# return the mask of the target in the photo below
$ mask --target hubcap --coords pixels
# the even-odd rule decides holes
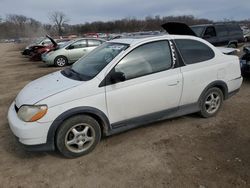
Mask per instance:
[[[75,124],[71,129],[69,129],[65,137],[65,144],[66,146],[71,152],[78,153],[85,151],[91,147],[94,142],[95,138],[95,132],[93,128],[89,125],[85,123]]]
[[[206,99],[205,104],[205,109],[207,113],[212,114],[216,112],[219,108],[221,103],[221,99],[219,94],[217,92],[213,92],[209,94]]]
[[[65,59],[61,57],[62,58],[58,58],[57,61],[57,65],[60,66],[64,66],[66,64],[66,60]]]

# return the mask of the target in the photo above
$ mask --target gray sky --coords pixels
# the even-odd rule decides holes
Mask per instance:
[[[44,23],[49,23],[48,14],[54,11],[63,11],[70,19],[70,24],[82,23],[96,21],[106,21],[119,19],[129,17],[143,18],[147,16],[153,16],[158,15],[162,16],[179,15],[193,15],[200,18],[206,18],[218,21],[222,20],[225,18],[237,20],[250,18],[250,0],[105,0],[90,0],[86,1],[82,0],[0,0],[0,16],[4,18],[6,14],[21,14],[35,19]]]

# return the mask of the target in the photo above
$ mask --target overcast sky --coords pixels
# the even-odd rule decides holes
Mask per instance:
[[[0,16],[4,18],[6,14],[21,14],[35,19],[44,23],[49,23],[48,14],[54,11],[61,11],[65,13],[70,20],[70,24],[82,23],[96,21],[107,21],[130,17],[135,17],[139,19],[144,18],[147,16],[154,16],[158,15],[162,16],[179,15],[193,15],[199,18],[206,18],[218,21],[223,20],[224,18],[237,20],[250,18],[250,0],[176,0],[104,0],[38,0],[0,0]]]

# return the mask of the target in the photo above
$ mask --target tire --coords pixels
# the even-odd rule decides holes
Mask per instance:
[[[223,94],[221,90],[222,89],[216,88],[218,87],[215,87],[208,89],[202,97],[200,101],[200,115],[205,118],[211,117],[216,115],[223,103]]]
[[[70,118],[64,121],[64,122],[59,128],[57,131],[56,136],[56,146],[59,152],[64,156],[68,158],[73,158],[88,154],[90,152],[94,149],[99,142],[101,138],[101,129],[98,122],[93,118],[89,116],[85,115],[78,115]]]
[[[55,66],[59,67],[63,67],[67,65],[68,63],[68,59],[64,56],[57,56],[54,61]]]
[[[235,43],[231,43],[227,46],[230,48],[237,48],[237,44]]]

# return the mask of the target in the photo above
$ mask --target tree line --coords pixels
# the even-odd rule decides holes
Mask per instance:
[[[154,17],[148,16],[143,19],[139,19],[132,17],[111,21],[102,22],[104,21],[87,22],[83,24],[77,24],[73,25],[69,24],[70,19],[62,12],[53,12],[48,16],[51,22],[50,24],[44,24],[32,18],[27,17],[23,15],[19,15],[13,14],[6,15],[5,20],[0,16],[0,39],[13,38],[33,37],[44,36],[45,34],[49,34],[53,36],[76,35],[82,35],[85,33],[95,32],[99,33],[121,33],[126,32],[147,31],[162,30],[161,25],[164,23],[173,21],[182,22],[191,25],[213,23],[213,20],[205,19],[201,18],[197,18],[191,15],[175,16],[156,16]],[[247,20],[237,21],[239,23],[250,27],[250,19]],[[224,19],[223,22],[232,22],[232,20],[228,20]]]

